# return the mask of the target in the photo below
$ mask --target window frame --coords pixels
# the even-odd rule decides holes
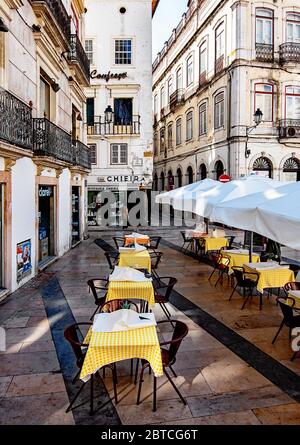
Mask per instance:
[[[173,148],[173,123],[169,123],[171,124],[168,124],[167,128],[167,132],[168,140],[167,147],[169,150]],[[171,139],[170,137],[171,134]],[[171,145],[170,143],[171,140]]]
[[[89,143],[86,145],[90,148],[91,154],[91,164],[93,165],[97,165],[98,158],[97,153],[97,144],[95,143]],[[95,162],[93,162],[93,158],[92,153],[94,153],[94,156]]]
[[[133,44],[134,42],[132,37],[125,38],[121,37],[117,37],[113,39],[114,43],[114,65],[117,66],[132,66],[133,64]],[[130,42],[131,47],[130,48],[130,62],[124,63],[117,62],[117,54],[126,54],[125,51],[120,51],[122,50],[117,51],[116,44],[117,46],[117,42],[126,42]]]
[[[225,28],[225,21],[222,21],[217,27],[215,30],[215,62],[216,62],[222,57],[223,57],[225,61],[226,45],[225,37],[226,39]],[[221,54],[217,57],[217,41],[218,37],[222,34],[223,34],[223,53]],[[218,35],[218,31],[221,30],[221,31]]]
[[[180,116],[176,121],[176,146],[178,146],[182,144],[182,119]],[[178,128],[180,128],[180,138],[178,138]],[[177,124],[180,123],[180,125]]]
[[[128,163],[128,144],[126,143],[111,143],[110,146],[110,165],[127,165]],[[113,162],[113,147],[116,146],[118,147],[118,162]],[[126,162],[121,162],[121,150],[122,146],[125,147],[126,147]]]
[[[176,90],[184,89],[183,88],[183,70],[181,65],[176,71]],[[181,77],[180,75],[181,81],[181,86],[179,86],[178,81],[178,74],[180,71]]]
[[[85,38],[84,43],[84,49],[88,59],[90,63],[90,65],[94,65],[95,61],[94,60],[94,39],[92,38]],[[92,46],[92,50],[88,50],[86,46],[87,42],[91,42]],[[89,57],[89,53],[93,54],[92,55],[91,58]]]
[[[206,38],[205,42],[204,40],[199,47],[199,79],[204,72],[205,72],[207,77],[208,59],[208,53],[207,48],[208,50],[208,43]],[[202,65],[201,60],[202,62],[202,54],[205,53],[205,70],[202,70],[201,65]],[[203,52],[202,50],[203,46],[205,48]]]
[[[201,137],[207,135],[207,107],[207,100],[205,100],[200,103],[198,108],[199,122],[199,136]],[[201,121],[201,116],[204,112],[205,113],[205,117],[204,122],[205,130],[201,132],[201,125],[202,119]],[[205,110],[203,111],[202,112],[201,107],[205,107]]]
[[[285,33],[286,37],[285,41],[288,43],[298,43],[297,41],[295,42],[294,40],[290,41],[288,39],[287,25],[290,23],[292,23],[299,24],[300,27],[300,13],[300,12],[296,11],[288,11],[286,14],[286,20]],[[288,18],[289,15],[294,15],[299,16],[299,20],[293,20]],[[299,39],[300,41],[300,38]]]
[[[194,82],[194,55],[192,54],[190,54],[186,60],[186,85],[187,87],[191,86]],[[191,77],[190,79],[189,73],[191,73]],[[191,71],[189,71],[189,69],[191,66]],[[191,64],[190,62],[191,60]]]
[[[186,141],[190,141],[193,140],[193,136],[194,130],[193,126],[194,124],[194,115],[193,110],[191,110],[186,113]],[[190,118],[188,117],[191,116]],[[190,130],[190,135],[189,133]]]
[[[274,14],[274,10],[270,8],[258,7],[256,8],[255,9],[255,45],[269,45],[274,47],[274,35],[275,29],[274,23],[275,25]],[[257,40],[257,19],[266,19],[271,21],[272,23],[272,30],[271,35],[272,41],[271,43],[267,43],[259,42]],[[259,13],[257,12],[261,10],[271,11],[271,16],[269,17],[257,14]]]
[[[262,119],[262,123],[273,123],[274,121],[274,85],[269,83],[260,82],[256,82],[254,85],[254,114],[257,108],[257,94],[271,95],[272,97],[272,108],[271,112],[272,116],[272,120],[266,120]],[[271,93],[262,91],[258,91],[257,88],[258,85],[269,86],[271,86],[272,90],[272,92]],[[264,110],[261,111],[264,113]]]
[[[286,120],[290,119],[294,119],[295,118],[291,118],[287,117],[287,96],[294,97],[298,97],[300,98],[300,92],[299,93],[299,94],[289,93],[287,93],[287,89],[290,88],[299,88],[300,91],[300,88],[300,82],[299,85],[286,85],[285,88],[284,95],[285,99],[284,104],[285,110],[284,115]],[[296,119],[298,120],[297,117]],[[299,118],[300,120],[300,117]]]
[[[214,130],[218,130],[226,128],[225,127],[225,92],[223,91],[221,91],[215,95],[214,98]],[[222,103],[223,101],[223,122],[221,125],[217,126],[216,127],[217,118],[217,114],[216,112],[218,106],[218,111],[219,113],[219,109],[218,104]],[[223,95],[223,99],[219,101],[217,101],[217,98],[222,95]],[[220,123],[220,114],[218,114],[218,123]]]

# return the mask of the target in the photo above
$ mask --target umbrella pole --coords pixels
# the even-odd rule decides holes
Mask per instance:
[[[249,261],[251,264],[252,260],[253,244],[253,231],[251,231],[250,234],[249,252]]]

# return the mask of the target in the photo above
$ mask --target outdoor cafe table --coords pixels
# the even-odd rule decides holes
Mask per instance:
[[[117,299],[126,299],[130,300],[135,299],[145,300],[148,304],[150,308],[155,306],[155,301],[154,290],[152,281],[143,282],[133,281],[110,281],[106,298],[106,301],[111,301]]]
[[[151,259],[148,250],[141,251],[139,252],[135,252],[133,248],[132,250],[124,251],[120,251],[119,261],[118,265],[121,267],[131,267],[137,269],[147,269],[150,274],[151,270]]]
[[[147,360],[150,364],[155,376],[158,377],[163,375],[161,351],[157,335],[156,326],[146,327],[124,331],[110,332],[94,332],[90,329],[84,341],[89,345],[84,361],[80,376],[80,379],[86,383],[94,373],[105,365],[114,363],[119,361],[137,358],[141,358]]]
[[[221,251],[223,257],[227,258],[230,260],[229,267],[229,274],[233,273],[232,267],[243,267],[244,264],[248,261],[249,261],[249,250],[243,249],[238,249],[234,250],[227,250]],[[257,254],[252,253],[252,263],[256,263],[260,262],[260,256]]]
[[[253,272],[258,274],[259,276],[257,287],[258,292],[263,293],[265,289],[278,288],[282,288],[286,283],[295,281],[294,272],[285,266],[281,266],[275,262],[265,262],[263,263],[245,263],[244,266],[245,272]]]
[[[216,251],[220,250],[223,247],[228,246],[228,240],[224,237],[212,237],[207,236],[199,238],[200,242],[202,240],[204,240],[205,246],[204,245],[205,253],[206,253],[209,251]]]
[[[140,235],[136,237],[131,236],[129,235],[130,236],[125,236],[125,246],[129,245],[136,242],[137,244],[144,245],[148,245],[150,241],[150,240],[149,236],[145,235]]]

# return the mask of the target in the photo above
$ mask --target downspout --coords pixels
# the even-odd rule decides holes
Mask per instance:
[[[230,143],[231,131],[231,93],[232,87],[231,89],[232,74],[230,70],[228,72],[228,92],[227,119],[227,134],[228,154],[228,160],[227,158],[228,169],[227,174],[231,176],[231,147]]]

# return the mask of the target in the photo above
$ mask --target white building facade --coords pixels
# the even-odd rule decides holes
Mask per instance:
[[[189,0],[187,11],[153,64],[154,151],[155,157],[154,190],[165,190],[209,177],[217,180],[224,173],[230,175],[233,179],[254,172],[280,180],[300,180],[300,5],[298,0],[259,1],[255,0]],[[256,126],[253,116],[258,109],[262,112],[262,121]]]
[[[127,202],[132,191],[143,189],[145,193],[152,188],[153,155],[152,110],[152,64],[151,60],[152,36],[152,8],[159,2],[148,0],[87,0],[86,31],[85,47],[91,63],[91,86],[86,90],[87,100],[86,125],[88,137],[88,144],[92,152],[92,170],[88,178],[89,226],[102,225],[97,211],[100,191],[113,191],[115,198],[114,209],[116,218],[115,225],[121,225],[127,211]]]
[[[0,298],[22,285],[57,257],[61,256],[82,239],[86,231],[86,202],[87,196],[86,179],[90,166],[90,155],[85,139],[83,120],[85,109],[84,88],[89,85],[89,63],[81,44],[84,31],[84,4],[82,0],[63,1],[59,0],[36,1],[2,0],[0,4],[0,197]]]

